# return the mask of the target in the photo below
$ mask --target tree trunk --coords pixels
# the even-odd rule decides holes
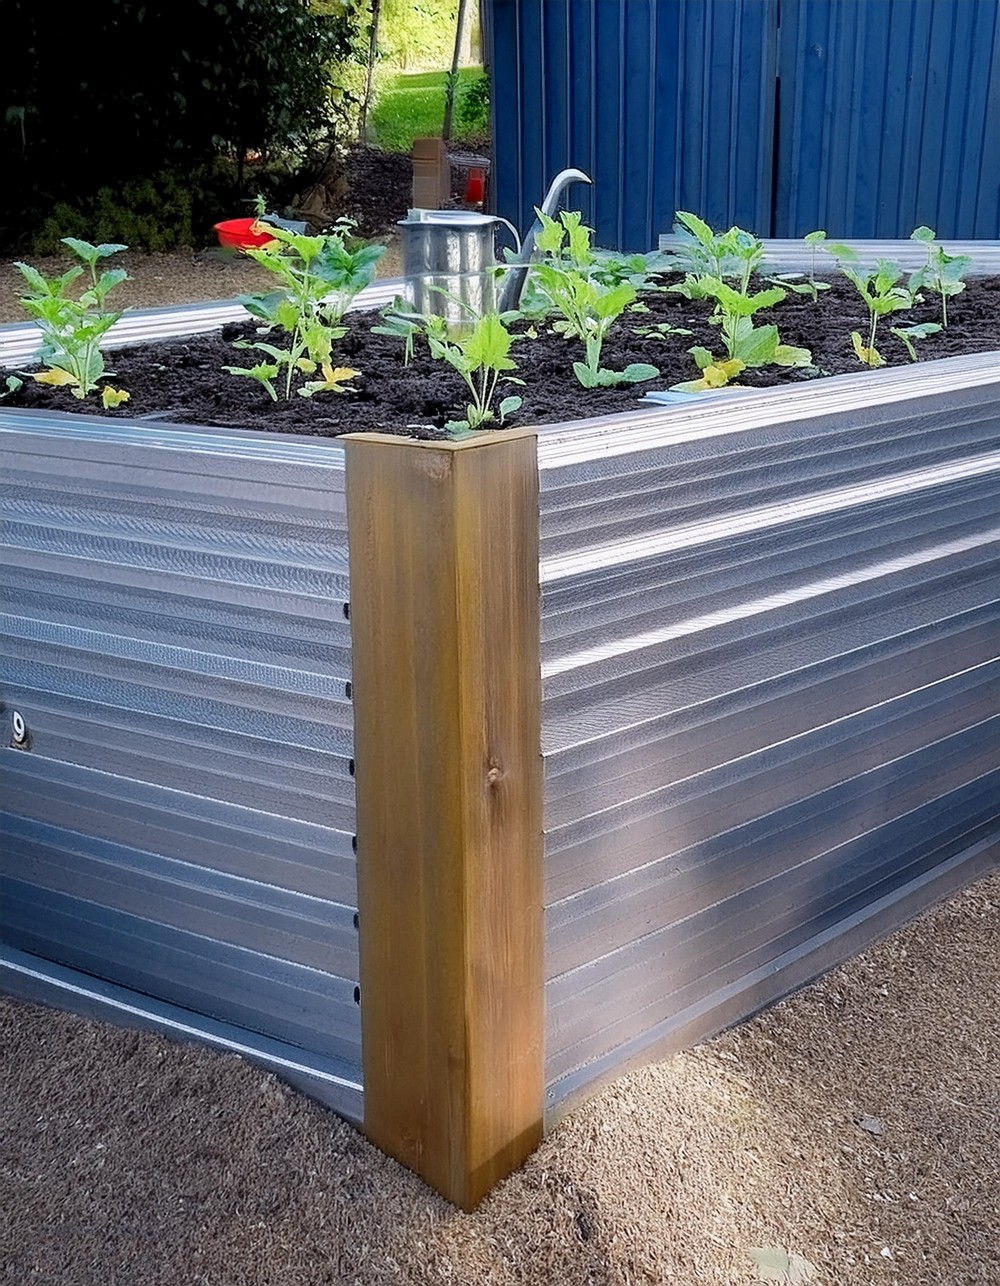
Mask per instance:
[[[451,71],[446,84],[446,90],[445,109],[442,136],[445,142],[450,141],[456,86],[457,88],[459,66],[467,5],[467,0],[459,0]]]
[[[368,120],[373,86],[374,70],[377,59],[378,32],[381,8],[381,0],[371,0],[371,19],[365,85],[359,125],[359,142],[363,144],[367,143]]]

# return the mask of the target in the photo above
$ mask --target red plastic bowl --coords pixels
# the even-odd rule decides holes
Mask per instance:
[[[239,249],[262,246],[274,240],[272,233],[258,230],[261,226],[255,218],[241,218],[224,221],[213,225],[221,246]]]

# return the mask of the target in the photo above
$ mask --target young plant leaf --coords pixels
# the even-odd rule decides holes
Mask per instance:
[[[852,331],[851,337],[854,350],[860,361],[871,368],[881,367],[886,363],[878,351],[872,346],[865,346],[859,331]]]

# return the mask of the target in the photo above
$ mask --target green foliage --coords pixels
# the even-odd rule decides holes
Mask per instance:
[[[452,435],[461,435],[493,423],[503,424],[507,416],[521,407],[522,399],[518,396],[505,397],[496,407],[494,403],[497,386],[501,379],[508,383],[521,384],[521,380],[503,373],[516,369],[516,364],[509,356],[513,338],[500,315],[492,311],[475,319],[472,326],[450,333],[444,318],[436,316],[425,319],[425,329],[432,357],[448,362],[461,376],[472,398],[464,420],[451,421],[445,426]]]
[[[753,317],[761,310],[775,306],[786,298],[787,281],[750,294],[750,281],[762,265],[764,255],[763,242],[736,225],[718,235],[705,222],[688,212],[678,212],[677,220],[688,236],[685,252],[688,268],[684,282],[672,288],[692,299],[714,299],[716,307],[711,320],[719,326],[727,357],[719,359],[701,345],[689,350],[701,372],[700,378],[673,386],[678,391],[695,392],[726,387],[743,369],[768,365],[807,367],[812,359],[809,350],[781,343],[776,325],[754,325]]]
[[[914,342],[923,339],[942,330],[942,326],[937,323],[923,323],[904,327],[890,327],[890,333],[897,337],[904,345],[912,362],[918,361]]]
[[[673,265],[685,272],[685,280],[670,289],[693,299],[706,298],[701,282],[705,278],[719,280],[736,279],[741,294],[747,293],[751,276],[759,270],[763,260],[763,244],[758,238],[734,225],[727,232],[716,234],[708,224],[690,212],[677,211],[675,231],[681,245],[673,258]]]
[[[38,383],[69,389],[73,396],[81,400],[99,389],[104,408],[114,407],[128,400],[129,394],[106,385],[101,387],[98,382],[107,375],[99,340],[123,314],[106,310],[106,301],[112,290],[129,276],[122,268],[97,270],[102,261],[128,247],[120,244],[94,244],[67,236],[63,242],[80,261],[58,277],[47,278],[31,265],[19,261],[15,264],[29,287],[20,302],[40,328],[43,338],[40,359],[46,369],[31,376]],[[88,283],[76,299],[69,290],[86,272],[89,276]]]
[[[488,138],[490,134],[490,77],[485,69],[474,70],[473,75],[460,82],[456,116],[464,134]]]
[[[60,201],[79,207],[102,188],[120,189],[125,183],[167,170],[191,169],[217,156],[230,156],[239,168],[251,154],[267,158],[290,151],[301,153],[329,131],[340,109],[331,93],[331,66],[352,56],[359,17],[353,0],[347,0],[328,15],[317,14],[308,0],[175,0],[171,5],[151,5],[142,0],[106,0],[99,6],[70,6],[61,10],[54,31],[52,14],[27,0],[9,0],[4,17],[4,45],[19,55],[7,59],[0,97],[0,241],[12,245]]]
[[[660,373],[656,367],[642,363],[632,363],[622,372],[600,367],[602,345],[614,323],[637,299],[636,285],[625,278],[629,264],[619,258],[598,255],[591,247],[592,230],[584,226],[580,212],[562,212],[557,221],[536,208],[536,214],[542,226],[534,244],[543,257],[532,265],[529,277],[541,306],[536,311],[558,314],[560,319],[553,323],[553,331],[583,342],[586,361],[574,363],[573,370],[584,388],[605,387],[653,379]]]
[[[388,151],[411,152],[415,137],[440,137],[443,126],[447,71],[403,75],[395,75],[383,80],[371,118],[372,127],[379,146]],[[452,136],[455,141],[471,144],[482,141],[476,130],[467,125],[458,113],[458,128],[454,129]],[[474,82],[481,73],[479,68],[459,68],[458,103],[462,102],[466,86]]]
[[[910,309],[921,299],[914,290],[897,284],[903,279],[903,272],[900,266],[888,260],[879,258],[874,268],[849,266],[857,261],[858,255],[848,246],[830,248],[842,261],[841,270],[852,283],[866,304],[871,319],[866,344],[858,332],[852,332],[851,337],[854,350],[860,361],[872,368],[884,365],[884,359],[875,347],[879,319],[892,313]]]
[[[395,67],[404,69],[413,65],[442,66],[451,62],[459,0],[382,0],[379,24],[379,52],[383,59]]]
[[[289,347],[280,348],[265,341],[236,341],[234,348],[262,351],[268,360],[246,367],[225,366],[227,372],[258,381],[275,401],[279,398],[275,382],[284,371],[283,396],[289,400],[296,376],[318,376],[301,383],[295,392],[307,398],[319,392],[346,392],[345,382],[360,373],[347,367],[333,367],[332,345],[347,332],[340,322],[355,295],[373,281],[376,265],[385,250],[381,245],[348,246],[350,223],[343,220],[333,233],[311,237],[275,227],[271,243],[247,249],[246,254],[270,272],[278,281],[275,290],[238,297],[249,313],[265,323],[258,333],[267,334],[276,328],[289,336]]]
[[[972,264],[969,256],[949,256],[935,241],[935,231],[926,226],[920,226],[911,233],[911,239],[922,243],[925,247],[927,257],[925,266],[910,276],[909,285],[912,291],[922,287],[931,289],[940,297],[942,310],[942,326],[946,329],[948,325],[947,299],[963,292],[965,288],[963,276]]]

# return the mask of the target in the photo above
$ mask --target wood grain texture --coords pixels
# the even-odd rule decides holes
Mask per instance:
[[[369,434],[345,438],[351,563],[365,1132],[462,1209],[468,1209],[527,1156],[541,1138],[543,1110],[543,1017],[540,702],[537,463],[534,434],[511,431],[453,443],[429,443]]]

